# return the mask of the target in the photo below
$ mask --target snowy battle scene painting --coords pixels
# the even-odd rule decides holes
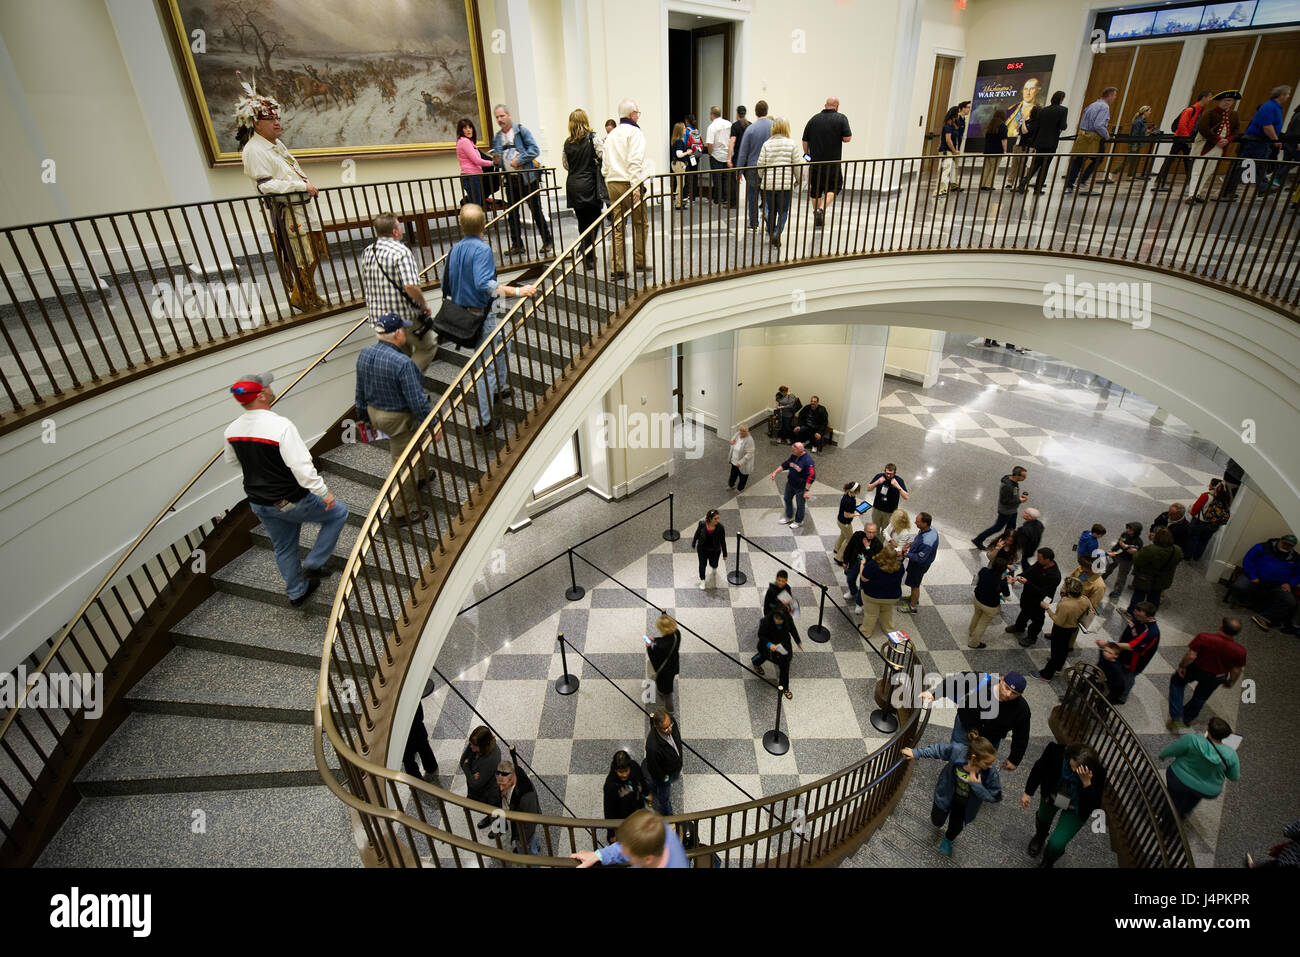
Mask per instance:
[[[233,111],[241,92],[239,75],[280,102],[284,141],[298,157],[412,151],[455,148],[457,119],[469,116],[483,135],[487,125],[486,87],[481,69],[482,49],[473,0],[167,0],[180,51],[214,165],[240,161]]]

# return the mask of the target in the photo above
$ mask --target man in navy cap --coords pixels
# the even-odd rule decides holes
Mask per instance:
[[[358,419],[388,434],[390,451],[394,467],[403,461],[406,448],[419,425],[428,417],[431,407],[423,386],[423,379],[417,364],[403,352],[410,320],[389,312],[377,318],[374,323],[377,341],[360,352],[357,359],[355,407]],[[418,491],[412,487],[412,480],[410,476],[401,486],[393,504],[393,521],[408,524],[424,520],[428,513],[417,501]],[[419,472],[421,481],[427,480],[426,466],[421,456]]]
[[[1014,770],[1022,761],[1029,743],[1031,716],[1030,706],[1022,697],[1028,681],[1018,672],[1008,672],[999,679],[996,675],[966,672],[946,676],[941,686],[944,696],[958,703],[951,740],[964,743],[969,731],[976,730],[997,748],[1008,733],[1012,736],[1010,752],[1003,765],[1004,770]],[[934,694],[926,691],[921,697],[934,701]]]
[[[311,456],[293,422],[269,409],[276,396],[271,388],[272,373],[244,376],[231,387],[230,392],[246,411],[225,430],[224,461],[241,466],[251,510],[262,522],[272,540],[277,564],[286,585],[286,593],[294,607],[302,606],[328,572],[324,569],[348,516],[348,506],[334,498],[315,469]],[[316,523],[322,526],[306,559],[299,561],[299,544],[302,524]]]

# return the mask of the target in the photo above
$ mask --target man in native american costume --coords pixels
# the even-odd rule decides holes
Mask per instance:
[[[254,182],[266,209],[278,268],[292,307],[304,311],[324,309],[327,305],[317,292],[314,276],[321,259],[327,255],[322,228],[315,200],[318,190],[308,180],[300,165],[280,140],[282,129],[279,117],[280,106],[274,98],[258,94],[253,86],[244,80],[239,77],[245,94],[238,101],[235,114],[244,172]]]

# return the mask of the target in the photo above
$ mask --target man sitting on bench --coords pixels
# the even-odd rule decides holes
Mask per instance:
[[[803,442],[810,451],[818,452],[829,436],[828,415],[825,407],[820,405],[819,396],[813,395],[809,404],[800,409],[796,417],[796,424],[793,430],[793,438],[795,442]]]
[[[1280,624],[1286,634],[1297,634],[1293,619],[1297,604],[1296,591],[1300,584],[1300,556],[1296,551],[1297,537],[1289,534],[1254,545],[1242,559],[1242,570],[1233,581],[1229,590],[1229,600],[1233,606],[1243,604],[1260,609],[1260,614],[1254,615],[1252,620],[1265,631]]]

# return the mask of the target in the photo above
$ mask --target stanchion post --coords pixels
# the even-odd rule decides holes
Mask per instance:
[[[664,531],[662,536],[664,540],[672,542],[679,540],[681,536],[680,532],[676,530],[674,516],[674,494],[670,492],[668,496],[669,512],[669,527]]]
[[[565,652],[565,642],[563,634],[559,632],[557,639],[559,643],[562,660],[562,676],[556,680],[555,685],[556,691],[561,695],[570,695],[577,691],[581,680],[576,676],[569,674],[567,666],[567,656]]]
[[[727,579],[730,584],[739,586],[744,585],[747,581],[747,575],[740,568],[740,553],[741,535],[738,531],[736,537],[735,560],[735,569],[727,574]]]
[[[788,736],[781,731],[781,722],[782,700],[784,696],[784,688],[778,684],[776,720],[774,728],[765,733],[762,740],[765,750],[769,753],[775,755],[785,754],[790,749],[790,742]]]
[[[826,643],[829,639],[829,631],[824,625],[824,613],[827,593],[827,589],[825,585],[821,585],[821,590],[818,622],[814,625],[809,627],[808,631],[808,635],[811,640],[818,643]]]
[[[581,599],[585,594],[585,589],[576,583],[576,575],[574,566],[573,551],[571,547],[568,551],[568,560],[571,578],[571,585],[565,592],[566,599],[573,601]]]
[[[885,734],[893,734],[899,727],[898,715],[893,702],[893,690],[903,676],[903,666],[907,659],[906,650],[890,642],[886,650],[885,659],[886,672],[877,682],[875,697],[878,707],[870,713],[869,719],[873,727],[878,731]]]

